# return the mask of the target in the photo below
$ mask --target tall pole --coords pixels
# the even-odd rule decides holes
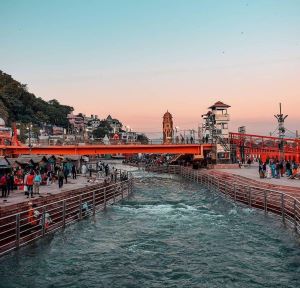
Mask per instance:
[[[28,131],[29,135],[28,133],[29,138],[28,145],[29,143],[29,147],[31,147],[31,129],[32,131],[31,127],[32,129],[32,124],[30,123],[28,127]]]
[[[280,159],[283,160],[284,160],[284,145],[285,131],[284,122],[288,115],[283,116],[282,111],[281,103],[279,103],[279,114],[273,116],[277,119],[278,123],[278,135],[280,139],[279,149],[280,151]]]

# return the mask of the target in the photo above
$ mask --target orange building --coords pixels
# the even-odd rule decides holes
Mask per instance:
[[[171,144],[173,139],[174,130],[173,129],[173,121],[171,113],[168,112],[168,111],[164,114],[163,119],[163,143],[166,144]]]

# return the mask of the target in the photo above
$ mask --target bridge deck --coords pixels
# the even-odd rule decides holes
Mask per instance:
[[[203,151],[212,150],[212,144],[161,144],[157,145],[153,144],[143,145],[132,145],[128,144],[126,145],[120,144],[122,145],[103,145],[63,146],[39,146],[30,148],[26,146],[0,146],[0,154],[2,151],[2,155],[17,154],[39,154],[62,155],[87,155],[110,154],[126,154],[149,153],[159,153],[182,154],[194,154],[203,155]]]

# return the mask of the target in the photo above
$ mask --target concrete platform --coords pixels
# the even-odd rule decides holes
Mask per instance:
[[[24,191],[19,190],[15,190],[11,192],[8,198],[0,198],[0,210],[7,207],[11,205],[19,204],[24,202],[28,203],[30,199],[31,200],[43,199],[44,198],[53,195],[57,195],[65,192],[74,190],[91,186],[98,184],[103,183],[104,178],[102,178],[93,183],[88,182],[89,177],[84,177],[80,175],[75,179],[68,178],[68,183],[63,185],[61,189],[58,188],[58,181],[49,185],[49,186],[44,185],[40,186],[40,195],[34,195],[34,198],[27,198]]]
[[[258,166],[256,165],[252,165],[251,167],[247,168],[248,167],[236,169],[223,169],[219,171],[221,171],[249,178],[253,180],[261,182],[266,184],[270,184],[284,186],[288,186],[293,187],[300,188],[300,180],[293,179],[289,179],[285,176],[278,179],[273,178],[269,179],[266,178],[262,179],[259,176],[258,170]]]

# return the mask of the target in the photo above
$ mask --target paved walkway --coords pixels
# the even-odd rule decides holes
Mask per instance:
[[[254,164],[254,165],[249,168],[229,169],[223,169],[219,171],[222,171],[227,172],[233,174],[249,178],[256,181],[262,182],[266,184],[280,185],[295,187],[300,188],[300,180],[293,179],[289,179],[286,177],[282,177],[279,179],[270,178],[272,179],[265,179],[267,178],[261,179],[259,176],[258,170],[258,166]]]
[[[85,187],[97,184],[98,183],[102,183],[104,179],[100,179],[93,183],[89,183],[88,181],[89,177],[85,177],[77,176],[77,179],[74,179],[68,178],[68,183],[63,185],[63,186],[60,190],[58,187],[58,181],[56,181],[56,183],[51,184],[48,186],[44,185],[40,187],[40,195],[34,195],[34,199],[38,199],[40,197],[44,197],[50,195],[54,195],[58,194],[62,192],[75,190],[76,189]],[[9,197],[7,198],[0,198],[0,208],[10,206],[8,205],[18,204],[24,202],[28,202],[29,199],[25,196],[24,191],[18,190],[13,190],[15,191],[11,192]]]

